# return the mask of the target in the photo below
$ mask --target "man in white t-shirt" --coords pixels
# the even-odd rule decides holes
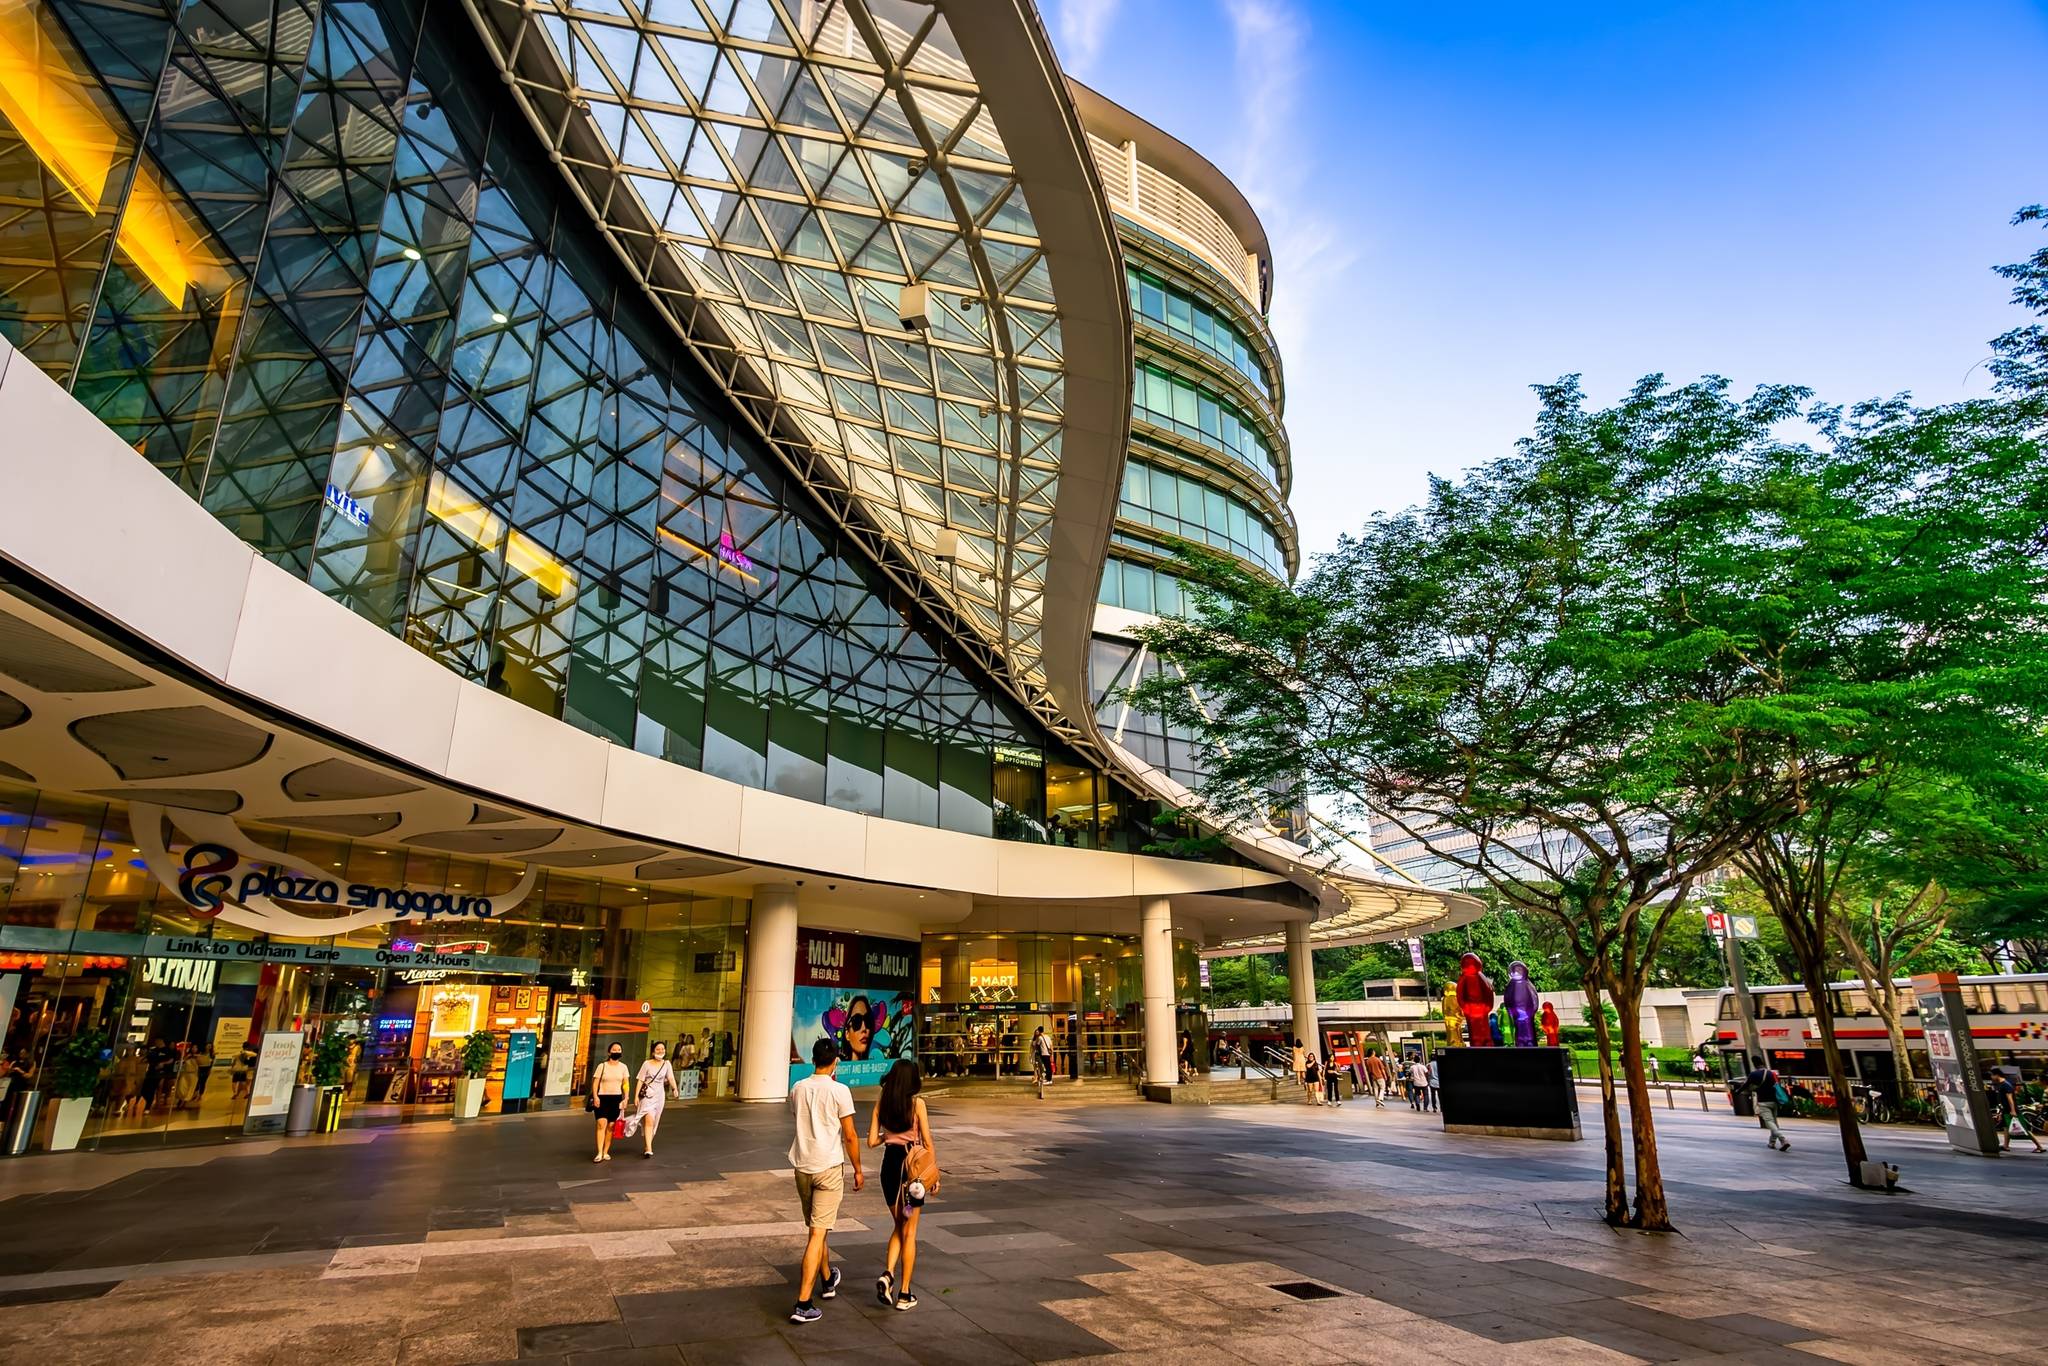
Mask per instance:
[[[834,1299],[844,1273],[829,1266],[827,1235],[835,1224],[843,1194],[842,1158],[853,1166],[853,1190],[860,1191],[863,1183],[851,1090],[835,1078],[838,1048],[831,1038],[820,1038],[812,1046],[813,1074],[791,1088],[788,1100],[794,1118],[795,1138],[788,1153],[809,1235],[800,1271],[799,1298],[788,1318],[795,1323],[815,1322],[823,1315],[811,1297],[816,1287],[820,1299]]]

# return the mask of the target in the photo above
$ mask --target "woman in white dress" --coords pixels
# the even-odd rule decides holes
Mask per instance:
[[[671,1093],[681,1095],[672,1068],[666,1057],[666,1045],[658,1041],[652,1045],[652,1056],[641,1065],[635,1080],[636,1111],[627,1121],[626,1132],[629,1137],[638,1129],[642,1132],[644,1158],[653,1158],[652,1146],[667,1099]]]

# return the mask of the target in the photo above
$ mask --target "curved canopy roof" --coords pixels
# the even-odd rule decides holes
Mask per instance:
[[[911,0],[464,0],[502,72],[579,198],[682,337],[787,465],[822,496],[847,533],[1051,727],[1079,741],[1050,684],[1082,675],[1087,612],[1048,613],[1047,601],[1090,604],[1108,536],[1128,414],[1129,321],[1113,234],[1081,133],[1042,29],[1022,0],[937,4]]]

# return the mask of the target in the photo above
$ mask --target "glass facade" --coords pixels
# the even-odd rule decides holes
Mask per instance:
[[[1234,405],[1201,386],[1157,366],[1140,363],[1133,372],[1133,412],[1137,418],[1171,430],[1258,472],[1276,491],[1283,488],[1279,470],[1269,447],[1254,425]]]
[[[1160,616],[1185,615],[1190,608],[1190,596],[1183,580],[1150,564],[1120,558],[1112,559],[1106,568],[1098,596],[1099,604]]]
[[[1149,271],[1126,266],[1127,287],[1134,313],[1197,345],[1228,364],[1253,385],[1260,394],[1270,397],[1271,387],[1256,350],[1228,318],[1227,312],[1204,301],[1200,296]]]
[[[457,673],[616,743],[748,785],[879,816],[974,833],[1032,838],[1032,807],[1012,755],[1059,756],[1046,737],[838,536],[816,500],[743,427],[613,255],[479,55],[476,35],[458,9],[387,0],[200,0],[165,10],[107,0],[18,0],[0,12],[0,333],[258,552]],[[919,447],[941,485],[994,489],[997,476],[949,440]],[[713,47],[663,39],[672,61]],[[746,84],[721,65],[710,93]],[[735,146],[704,153],[727,171]],[[642,110],[623,130],[669,117]],[[995,217],[1013,228],[1021,197]],[[997,799],[998,767],[1015,799]],[[774,79],[812,90],[793,70]]]
[[[485,1104],[494,1113],[505,1105],[508,1049],[515,1031],[532,1035],[531,1105],[571,1103],[594,1053],[617,1040],[635,1066],[656,1040],[669,1043],[688,1091],[710,1096],[731,1094],[745,948],[746,902],[545,871],[525,900],[493,917],[393,922],[317,940],[265,938],[218,920],[203,920],[145,870],[125,806],[0,783],[0,1045],[9,1090],[50,1087],[67,1044],[88,1040],[97,1057],[86,1146],[159,1141],[207,1130],[240,1131],[250,1116],[257,1047],[268,1034],[340,1037],[343,1123],[396,1123],[450,1106],[462,1042],[472,1031],[490,1032],[497,1048]],[[522,870],[418,849],[257,827],[265,846],[352,882],[503,896]],[[311,1051],[298,1055],[294,1080],[311,1081]],[[414,966],[378,966],[378,954],[406,954]]]
[[[1278,539],[1257,510],[1230,493],[1211,484],[1130,458],[1126,460],[1120,515],[1155,530],[1213,546],[1251,561],[1279,578],[1288,575],[1286,560]]]

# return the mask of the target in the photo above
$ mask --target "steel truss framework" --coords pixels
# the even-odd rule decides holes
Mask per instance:
[[[818,493],[849,539],[953,633],[981,666],[1062,739],[1094,749],[1048,695],[1042,659],[1044,588],[1058,485],[1064,381],[1059,322],[1041,242],[991,115],[938,7],[906,0],[591,0],[464,0],[501,72],[578,198],[691,350],[790,469]],[[903,289],[929,287],[929,330],[907,331],[898,314]]]

